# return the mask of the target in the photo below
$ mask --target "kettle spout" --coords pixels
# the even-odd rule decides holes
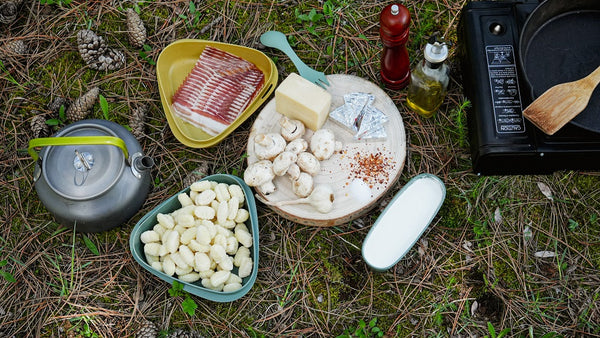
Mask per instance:
[[[133,164],[136,170],[141,171],[145,171],[149,170],[153,167],[155,163],[153,159],[149,156],[139,156],[134,159]]]
[[[148,171],[154,166],[155,162],[151,157],[140,154],[142,153],[137,153],[132,156],[131,163],[131,170],[133,174],[136,178],[141,179],[143,173]]]

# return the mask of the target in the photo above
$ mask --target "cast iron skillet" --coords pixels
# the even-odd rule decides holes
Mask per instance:
[[[531,89],[531,97],[535,99],[552,86],[557,84],[577,80],[587,75],[600,65],[600,0],[546,0],[535,9],[527,19],[521,34],[519,44],[519,56],[524,77]],[[569,123],[594,132],[600,133],[600,85],[594,92],[586,109]]]

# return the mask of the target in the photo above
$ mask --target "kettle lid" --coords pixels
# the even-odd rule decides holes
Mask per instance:
[[[75,144],[62,146],[50,146],[45,148],[40,152],[42,173],[49,187],[56,193],[67,199],[74,200],[83,200],[92,199],[105,193],[115,185],[123,174],[126,164],[126,159],[122,151],[118,147],[107,145],[90,145]],[[67,137],[76,136],[117,136],[112,130],[104,126],[92,122],[69,125],[55,136]]]

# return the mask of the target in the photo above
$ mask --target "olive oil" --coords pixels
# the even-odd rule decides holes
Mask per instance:
[[[448,68],[444,63],[448,55],[448,50],[447,45],[437,42],[426,44],[424,55],[425,59],[418,64],[411,72],[411,81],[408,88],[406,103],[410,108],[423,117],[428,118],[433,117],[443,102],[447,92],[447,88],[449,80],[448,73]]]

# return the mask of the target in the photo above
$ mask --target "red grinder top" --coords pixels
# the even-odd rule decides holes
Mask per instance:
[[[390,4],[383,9],[380,15],[380,32],[382,39],[389,41],[391,43],[405,43],[408,38],[410,21],[410,14],[408,9],[404,6],[400,4]]]

